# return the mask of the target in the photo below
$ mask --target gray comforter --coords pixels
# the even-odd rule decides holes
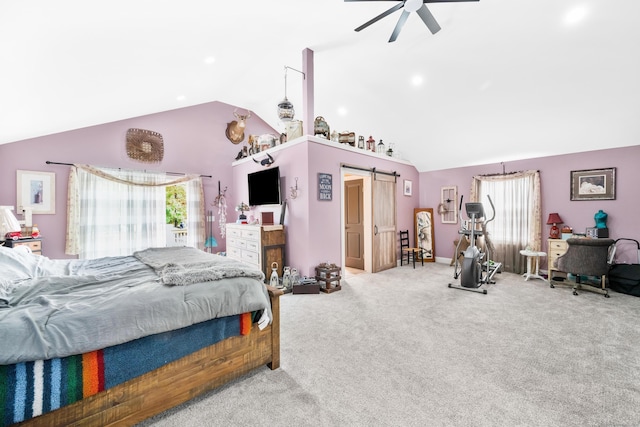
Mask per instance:
[[[96,260],[51,260],[33,255],[24,255],[27,267],[16,274],[17,280],[0,282],[0,344],[0,364],[11,364],[23,361],[40,360],[83,353],[123,343],[148,335],[181,328],[210,319],[263,309],[265,325],[271,318],[270,304],[262,273],[236,261],[190,248],[160,248],[137,252],[134,256],[101,258]],[[0,254],[0,267],[14,268],[17,257],[8,257],[6,250]]]

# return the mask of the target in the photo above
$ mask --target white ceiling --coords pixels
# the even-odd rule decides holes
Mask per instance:
[[[308,47],[315,52],[315,116],[322,115],[334,130],[347,130],[395,144],[395,150],[423,171],[622,146],[640,144],[640,0],[481,0],[477,2],[432,4],[428,6],[443,29],[433,36],[415,13],[409,17],[396,43],[386,43],[400,15],[398,11],[358,33],[352,30],[397,3],[393,1],[345,2],[341,0],[180,0],[114,0],[101,3],[83,0],[45,0],[19,1],[1,0],[0,11],[0,144],[210,101],[219,101],[250,109],[277,129],[283,129],[277,118],[275,105],[284,97],[284,65],[302,70],[302,51]],[[300,109],[302,105],[302,75],[288,71],[288,98]],[[423,80],[421,86],[411,83],[416,75]]]

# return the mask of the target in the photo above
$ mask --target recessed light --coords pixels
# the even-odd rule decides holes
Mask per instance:
[[[337,111],[340,116],[346,116],[348,114],[348,110],[345,107],[341,106],[342,107],[338,107]]]
[[[422,85],[424,80],[422,76],[418,75],[416,75],[411,78],[411,82],[414,86],[418,86]]]
[[[215,57],[211,56],[209,56],[205,58],[204,61],[206,64],[213,64],[215,61]]]
[[[564,21],[566,25],[573,25],[578,23],[582,21],[586,16],[588,12],[587,8],[584,6],[578,6],[571,9],[567,12],[565,16]]]
[[[182,101],[186,100],[186,96],[184,95],[180,95],[176,97],[177,101]]]

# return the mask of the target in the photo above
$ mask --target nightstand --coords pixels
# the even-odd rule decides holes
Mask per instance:
[[[567,244],[566,240],[558,239],[548,239],[548,280],[551,281],[554,276],[554,272],[562,278],[566,278],[566,272],[562,272],[555,267],[555,261],[562,255],[567,251],[568,244]]]
[[[12,248],[20,246],[26,246],[30,248],[33,253],[38,255],[42,255],[42,238],[22,238],[15,240],[6,240],[1,243],[6,247]]]

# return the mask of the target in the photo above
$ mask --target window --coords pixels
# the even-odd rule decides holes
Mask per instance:
[[[202,248],[204,241],[204,211],[201,180],[199,176],[170,177],[162,173],[99,168],[83,165],[77,165],[71,168],[69,183],[69,197],[66,254],[78,254],[80,258],[95,258],[107,256],[129,255],[136,251],[150,247],[166,246],[167,196],[167,186],[179,184],[184,188],[184,204],[179,211],[186,212],[183,222],[189,231],[185,241],[186,245]]]
[[[487,231],[495,249],[491,256],[493,260],[502,262],[505,271],[520,273],[526,271],[526,259],[520,255],[520,250],[530,247],[535,250],[540,250],[541,244],[541,222],[539,171],[528,171],[503,175],[474,177],[472,200],[482,202],[485,206],[485,210],[487,217],[492,213],[488,206],[487,195],[491,196],[495,209],[495,219],[487,225]]]

